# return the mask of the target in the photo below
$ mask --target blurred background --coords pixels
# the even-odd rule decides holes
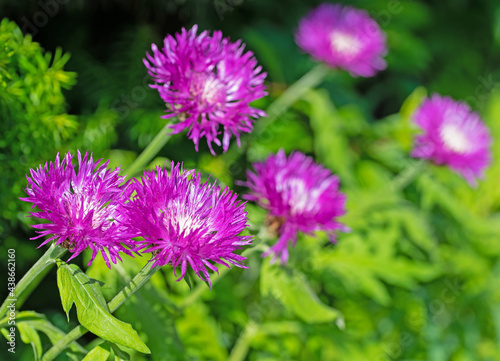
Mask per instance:
[[[348,198],[348,214],[343,221],[354,231],[340,236],[338,244],[333,247],[324,236],[300,237],[287,267],[271,266],[256,253],[248,261],[251,270],[232,270],[210,291],[201,283],[191,291],[186,283],[178,283],[166,267],[148,287],[118,311],[118,315],[137,329],[152,351],[152,357],[134,354],[132,360],[360,360],[500,360],[500,223],[499,150],[495,142],[493,148],[494,161],[484,181],[474,190],[449,169],[430,167],[403,191],[393,192],[388,188],[389,180],[413,164],[408,156],[415,132],[410,123],[411,114],[425,95],[435,92],[465,101],[483,116],[496,141],[500,135],[500,2],[493,0],[434,0],[430,1],[362,0],[337,2],[368,10],[388,36],[388,69],[370,79],[354,78],[347,73],[332,71],[318,89],[311,91],[242,151],[213,157],[204,143],[197,154],[191,141],[181,134],[172,137],[152,164],[163,164],[167,158],[211,174],[240,193],[247,191],[233,182],[245,179],[245,168],[279,149],[304,151],[339,175]],[[7,249],[16,248],[18,278],[42,255],[27,216],[30,207],[17,199],[23,195],[28,169],[55,158],[57,152],[92,150],[96,158],[111,159],[111,165],[126,168],[164,126],[164,105],[156,91],[148,87],[150,81],[142,60],[152,43],[160,45],[165,35],[198,24],[200,30],[221,30],[234,41],[242,38],[267,73],[268,96],[254,105],[263,109],[315,64],[296,47],[293,37],[298,21],[321,1],[209,0],[144,1],[2,0],[0,34],[0,223],[0,263],[5,270]],[[65,332],[77,324],[75,314],[68,325],[61,307],[53,270],[23,307],[47,314],[50,321]],[[146,260],[126,260],[121,273],[96,261],[87,273],[103,282],[106,295],[111,296],[124,284],[123,272],[132,276]],[[258,233],[266,214],[253,204],[248,205],[252,233]],[[17,360],[33,360],[32,348],[18,341]],[[82,359],[82,355],[68,353],[59,360]],[[87,335],[81,342],[91,348],[95,337]],[[51,342],[42,335],[45,350]]]

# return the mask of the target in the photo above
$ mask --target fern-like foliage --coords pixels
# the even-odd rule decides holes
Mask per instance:
[[[0,163],[1,183],[0,201],[2,205],[2,222],[0,232],[5,232],[8,220],[15,222],[20,205],[17,199],[22,193],[24,174],[28,168],[44,160],[53,158],[56,151],[73,135],[78,124],[75,116],[66,113],[66,104],[62,89],[69,89],[76,83],[76,74],[63,70],[70,56],[63,53],[61,49],[57,49],[54,54],[47,52],[37,43],[32,41],[30,35],[24,36],[16,24],[5,19],[0,22],[0,131],[2,137],[0,144]]]

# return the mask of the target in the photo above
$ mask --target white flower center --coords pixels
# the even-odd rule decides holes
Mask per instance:
[[[356,37],[350,34],[343,32],[337,31],[333,31],[330,35],[330,42],[333,50],[343,55],[350,56],[355,56],[360,52],[361,48],[361,41]]]
[[[200,228],[203,224],[202,220],[197,217],[193,217],[190,215],[178,215],[176,219],[178,224],[180,233],[184,232],[185,237],[195,230]]]
[[[192,83],[190,91],[193,96],[198,97],[200,106],[222,106],[226,99],[226,89],[224,84],[213,74],[194,74]]]
[[[102,226],[104,230],[111,226],[111,222],[105,223],[107,221],[111,221],[116,206],[112,205],[103,206],[96,200],[83,195],[67,193],[63,197],[66,204],[66,208],[69,216],[72,217],[76,214],[77,219],[82,220],[86,217],[90,210],[93,210],[92,221],[92,228],[96,229]],[[79,229],[83,229],[82,223],[79,223],[74,226]],[[73,197],[73,203],[68,199]],[[83,212],[80,217],[80,212],[83,207]],[[75,197],[78,201],[74,202],[74,201]],[[83,198],[83,205],[81,201]],[[74,203],[75,207],[71,204]]]
[[[464,130],[457,124],[449,123],[442,126],[440,130],[440,134],[446,148],[453,151],[461,154],[466,153],[470,151],[472,146]]]
[[[303,180],[298,178],[293,178],[288,181],[287,187],[290,197],[289,201],[290,209],[291,214],[296,214],[311,209],[314,205],[316,201],[314,195],[307,191],[305,184]]]
[[[223,88],[221,82],[214,77],[215,78],[210,78],[205,81],[202,96],[205,101],[209,104],[215,104],[221,101],[221,100],[223,93]]]

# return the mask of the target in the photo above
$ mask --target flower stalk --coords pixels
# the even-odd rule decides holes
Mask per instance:
[[[320,63],[315,66],[289,87],[275,100],[271,104],[266,110],[267,116],[256,123],[251,136],[255,138],[260,136],[267,127],[271,124],[281,115],[285,112],[309,90],[314,88],[320,84],[331,70],[325,65]]]
[[[171,133],[169,133],[169,128],[170,122],[167,122],[165,125],[155,137],[149,144],[126,170],[125,173],[128,179],[132,177],[142,170],[159,152],[165,145],[171,137]]]
[[[395,191],[399,191],[404,189],[424,171],[428,164],[428,162],[422,159],[414,162],[408,167],[396,176],[391,182],[390,187]]]
[[[7,306],[15,299],[17,310],[21,307],[22,303],[36,287],[43,278],[38,276],[49,270],[55,262],[55,260],[63,255],[67,250],[55,244],[55,241],[42,256],[27,272],[16,285],[13,292],[14,296],[8,296],[0,307],[0,318],[4,316],[7,311]]]
[[[267,116],[255,123],[253,132],[247,137],[243,139],[241,149],[234,143],[229,150],[224,156],[229,165],[236,161],[238,158],[250,144],[253,139],[259,138],[276,119],[283,114],[297,101],[302,98],[305,93],[319,85],[324,79],[328,73],[333,71],[323,64],[317,64],[299,79],[289,87],[278,97],[274,100],[266,110]]]

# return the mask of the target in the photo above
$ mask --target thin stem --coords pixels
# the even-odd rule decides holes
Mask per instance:
[[[256,123],[252,136],[257,137],[262,134],[263,131],[298,100],[309,90],[315,87],[321,83],[330,70],[326,65],[320,63],[314,67],[288,88],[267,108],[267,117],[262,119]]]
[[[153,159],[169,140],[171,136],[171,133],[168,133],[169,129],[169,123],[167,123],[149,144],[136,159],[126,170],[127,178],[131,178],[132,177],[141,170]]]
[[[428,164],[426,160],[422,159],[412,163],[392,180],[390,185],[393,191],[397,191],[398,190],[402,190],[408,186],[416,177],[422,173]]]
[[[263,118],[256,122],[254,129],[247,137],[242,138],[240,148],[234,141],[229,149],[224,155],[227,164],[231,164],[235,162],[240,155],[247,149],[253,139],[258,138],[278,117],[284,113],[309,90],[321,83],[330,70],[325,64],[318,64],[304,75],[298,80],[284,91],[280,96],[276,98],[266,110],[267,117]]]
[[[204,282],[198,284],[194,289],[194,290],[190,292],[188,296],[184,298],[180,305],[181,309],[187,307],[193,303],[200,298],[205,291],[209,289]],[[247,257],[256,252],[261,251],[265,252],[269,247],[261,242],[260,240],[267,238],[267,230],[264,226],[259,232],[257,236],[258,241],[253,247],[245,249],[241,254],[242,256]],[[216,284],[219,280],[223,278],[226,273],[228,272],[229,268],[222,268],[216,277],[211,278],[212,286]]]
[[[77,340],[89,331],[86,328],[80,325],[78,325],[61,339],[44,354],[41,361],[49,361],[53,360],[65,349],[73,342]]]
[[[154,262],[150,261],[140,271],[121,291],[108,303],[108,307],[111,313],[115,311],[122,305],[125,300],[129,298],[151,278],[160,268],[160,266],[153,266]]]
[[[46,269],[51,267],[57,258],[61,257],[67,250],[57,245],[54,242],[42,256],[28,271],[15,286],[13,293],[13,295],[9,295],[0,307],[0,319],[7,311],[7,306],[15,301],[16,309],[19,309],[24,301],[27,297],[26,293],[30,294],[44,277],[37,277],[41,274],[46,273]]]
[[[227,360],[228,361],[243,361],[248,353],[251,339],[257,332],[257,325],[252,322],[249,322],[240,336],[236,342],[234,347],[231,352]]]
[[[122,305],[125,300],[129,298],[153,276],[160,267],[158,266],[153,266],[153,262],[149,261],[140,271],[108,304],[109,311],[112,313]],[[80,325],[76,327],[48,350],[42,358],[42,361],[52,361],[65,349],[74,341],[75,341],[88,332],[86,328]]]

